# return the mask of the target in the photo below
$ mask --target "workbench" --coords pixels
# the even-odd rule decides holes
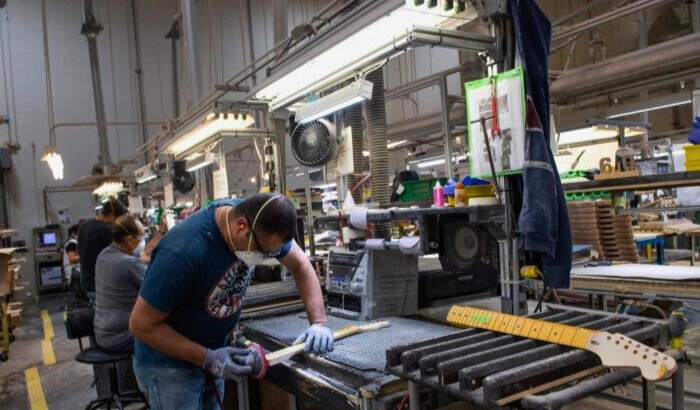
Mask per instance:
[[[323,408],[342,409],[394,409],[401,399],[410,396],[414,407],[422,388],[434,389],[456,400],[464,400],[480,408],[497,407],[509,400],[519,400],[526,408],[541,409],[552,403],[569,403],[603,390],[609,386],[599,386],[596,378],[585,377],[599,371],[592,353],[545,344],[532,351],[524,350],[517,360],[491,354],[490,349],[497,349],[496,345],[486,349],[484,358],[473,365],[483,373],[479,380],[488,375],[489,387],[463,391],[453,384],[444,389],[436,384],[435,376],[424,377],[421,371],[411,367],[419,363],[406,362],[409,367],[405,369],[395,361],[403,352],[412,351],[411,357],[426,349],[441,349],[452,343],[470,337],[482,338],[487,347],[489,335],[477,330],[451,327],[444,324],[449,305],[422,310],[417,319],[389,318],[392,326],[378,331],[354,336],[337,342],[334,352],[323,356],[300,355],[268,370],[265,379],[298,398]],[[624,333],[654,345],[665,346],[667,342],[667,328],[664,322],[561,306],[545,307],[544,311],[533,316],[550,321]],[[309,324],[303,311],[242,323],[241,328],[246,337],[260,344],[269,351],[288,346]],[[621,369],[606,374],[606,383],[616,384],[637,377],[638,369]],[[500,298],[489,298],[459,304],[495,310],[500,309]],[[531,379],[535,388],[515,396],[512,388],[520,385],[522,376]],[[329,325],[335,330],[356,322],[329,316]],[[576,380],[577,376],[586,380],[570,387],[555,380]],[[556,390],[563,387],[567,391],[574,389],[579,396],[560,395]],[[531,313],[536,305],[528,300],[528,307]]]
[[[321,357],[317,356],[301,355],[279,365],[269,368],[265,379],[287,391],[325,408],[342,409],[390,409],[406,389],[406,383],[399,378],[385,373],[385,351],[389,348],[408,342],[416,342],[456,332],[458,328],[407,318],[388,318],[391,324],[388,328],[353,336],[336,342],[334,351]],[[241,323],[241,328],[247,338],[260,344],[267,350],[274,350],[288,346],[309,326],[303,311]],[[334,331],[344,327],[362,322],[330,316],[328,324]]]

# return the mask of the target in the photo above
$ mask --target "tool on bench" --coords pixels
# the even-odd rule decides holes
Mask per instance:
[[[253,369],[252,376],[258,380],[264,377],[269,367],[279,364],[304,351],[304,343],[300,343],[271,353],[265,353],[264,349],[257,343],[249,343],[248,348],[253,352],[255,360],[251,365]],[[358,325],[349,326],[334,332],[334,340],[338,340],[360,333],[374,331],[390,326],[390,321],[381,321]]]
[[[610,367],[635,367],[639,368],[644,378],[653,381],[668,378],[677,370],[677,362],[671,357],[619,333],[613,334],[603,331],[592,330],[485,310],[458,306],[453,306],[448,313],[447,322],[458,326],[479,328],[586,350],[596,354],[600,358],[603,365]]]

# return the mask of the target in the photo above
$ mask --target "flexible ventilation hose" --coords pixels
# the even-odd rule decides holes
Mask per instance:
[[[348,175],[348,187],[353,188],[359,182],[361,178],[357,176],[363,172],[364,165],[363,148],[364,139],[362,111],[362,105],[358,104],[346,110],[346,115],[345,124],[350,126],[352,131],[351,138],[352,144],[353,170],[354,174]],[[352,198],[356,204],[362,203],[362,190],[358,189],[352,192]]]
[[[368,137],[370,149],[370,169],[371,175],[370,179],[372,194],[372,202],[378,203],[380,207],[387,207],[390,202],[389,169],[389,162],[387,144],[387,130],[386,109],[383,67],[368,74],[366,79],[374,84],[371,101],[366,102],[366,107],[368,130]],[[373,233],[374,238],[389,238],[391,234],[391,226],[389,222],[374,224]]]

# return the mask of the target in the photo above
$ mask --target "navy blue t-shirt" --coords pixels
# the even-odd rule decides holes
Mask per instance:
[[[230,251],[215,221],[216,208],[220,206],[234,206],[230,201],[219,201],[190,216],[165,235],[152,254],[151,261],[139,294],[152,307],[163,312],[169,312],[165,322],[185,337],[207,348],[214,349],[224,347],[228,335],[234,328],[239,318],[245,292],[254,272]],[[160,353],[144,343],[136,340],[135,347],[135,357],[140,363],[164,365],[175,367],[193,367],[191,363]],[[283,247],[279,258],[286,257],[292,246],[291,241]]]

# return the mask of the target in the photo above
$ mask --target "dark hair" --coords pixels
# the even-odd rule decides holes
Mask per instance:
[[[69,237],[73,235],[78,233],[80,225],[78,224],[74,224],[68,228],[68,235]]]
[[[256,194],[247,199],[235,207],[235,212],[237,216],[243,216],[248,220],[251,225],[255,222],[254,231],[268,234],[278,234],[286,241],[290,241],[294,236],[296,229],[296,211],[293,205],[287,198],[282,195],[276,194]],[[268,200],[271,200],[262,210],[258,216],[258,213]]]
[[[137,236],[141,234],[136,219],[128,215],[125,215],[118,217],[112,225],[112,240],[115,242],[122,242],[126,237],[131,236]]]
[[[127,213],[128,211],[124,204],[117,199],[111,198],[106,202],[104,204],[101,213],[103,216],[114,215],[115,217],[119,217]]]

